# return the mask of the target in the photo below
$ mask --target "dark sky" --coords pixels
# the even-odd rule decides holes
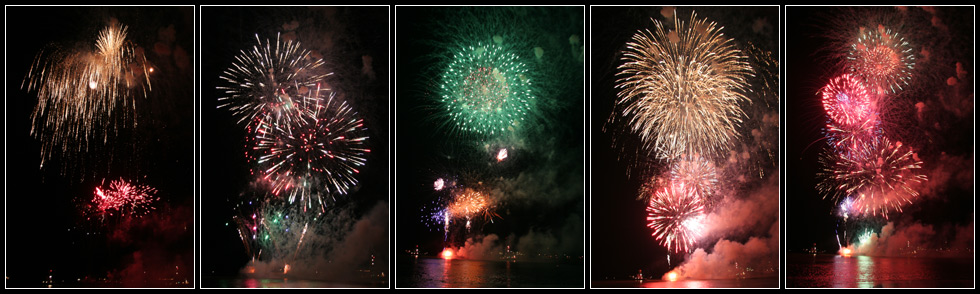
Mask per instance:
[[[637,30],[655,28],[650,18],[664,20],[659,6],[647,7],[593,7],[591,11],[592,25],[592,75],[590,128],[592,136],[591,189],[591,280],[600,280],[615,277],[622,280],[628,275],[634,275],[642,268],[644,275],[658,277],[669,270],[665,258],[668,252],[651,234],[646,222],[646,202],[635,200],[644,178],[627,176],[627,169],[633,162],[618,159],[620,148],[613,146],[613,133],[603,131],[603,127],[609,118],[617,96],[615,87],[617,67],[622,64],[620,53]],[[700,7],[694,9],[699,18],[706,18],[723,26],[722,32],[743,46],[748,41],[766,50],[776,52],[778,28],[778,10],[773,7]],[[688,20],[692,7],[679,7],[676,15]],[[759,18],[769,25],[760,27],[759,33],[754,32],[752,26]],[[683,258],[675,253],[672,257],[672,266],[677,266]]]
[[[122,272],[136,264],[137,255],[143,255],[142,266],[168,270],[178,264],[187,270],[181,275],[192,281],[192,233],[193,107],[192,59],[179,60],[172,55],[179,47],[189,54],[193,46],[193,8],[164,8],[88,7],[82,8],[40,7],[7,7],[6,104],[6,158],[5,225],[8,286],[40,287],[52,269],[55,281],[105,277],[109,272],[124,281],[129,277]],[[146,50],[146,59],[157,67],[151,78],[152,91],[136,99],[137,126],[123,130],[118,137],[83,154],[71,154],[40,169],[40,141],[30,134],[31,114],[38,100],[36,93],[19,88],[36,54],[42,50],[95,50],[95,40],[99,31],[109,23],[111,17],[128,26],[128,38]],[[155,211],[139,219],[102,222],[83,220],[83,204],[91,202],[95,188],[105,178],[107,182],[121,177],[157,188],[160,199]],[[174,35],[159,33],[170,24],[174,26]],[[173,43],[161,41],[174,36]]]
[[[455,248],[461,246],[467,237],[496,234],[505,245],[517,245],[517,240],[533,231],[552,235],[559,244],[552,252],[578,256],[583,253],[584,178],[584,79],[583,64],[574,60],[568,38],[575,33],[585,45],[583,18],[584,12],[582,7],[516,8],[480,8],[461,11],[454,8],[400,7],[397,11],[397,129],[397,159],[396,212],[397,240],[393,250],[400,254],[418,245],[423,254],[434,255],[444,248],[442,226],[430,228],[423,219],[430,209],[444,204],[433,190],[433,183],[437,178],[454,177],[472,185],[478,181],[504,192],[490,196],[497,201],[496,212],[501,216],[490,223],[480,223],[471,233],[461,232],[461,228],[450,228]],[[538,104],[525,128],[516,137],[490,138],[450,132],[445,126],[447,118],[437,111],[438,74],[448,65],[448,57],[456,47],[478,41],[489,43],[494,33],[503,35],[534,73],[539,89],[550,89],[536,92]],[[493,156],[497,148],[487,151],[484,144],[492,145],[501,142],[523,142],[524,147],[510,150],[510,157],[502,163],[494,163]],[[542,46],[548,57],[543,62],[553,65],[547,67],[534,62],[533,46]],[[536,248],[525,248],[525,253]]]
[[[368,129],[370,153],[366,165],[358,176],[360,188],[346,197],[339,197],[333,205],[353,207],[356,215],[362,215],[376,205],[388,201],[388,74],[388,7],[309,8],[305,7],[204,7],[202,11],[202,72],[200,76],[202,83],[202,195],[202,269],[205,276],[235,276],[249,259],[238,236],[232,216],[237,215],[232,206],[241,201],[240,194],[246,192],[253,177],[249,175],[250,165],[244,156],[246,132],[244,126],[237,124],[229,109],[217,109],[218,99],[223,93],[214,88],[224,83],[219,78],[221,72],[232,65],[235,56],[256,44],[255,35],[275,41],[276,33],[287,31],[282,26],[296,20],[298,24],[298,40],[305,49],[317,50],[324,55],[325,68],[335,73],[326,80],[359,114]],[[362,74],[362,57],[366,55],[372,57],[375,80]]]
[[[961,61],[966,69],[974,67],[971,49],[973,43],[972,8],[936,7],[936,18],[949,29],[939,29],[931,24],[933,15],[919,8],[909,7],[907,14],[900,15],[898,10],[892,7],[870,8],[790,7],[787,11],[786,66],[786,108],[783,116],[786,122],[786,211],[785,220],[787,243],[789,252],[809,249],[815,242],[819,250],[833,252],[838,249],[834,231],[845,228],[835,213],[834,201],[821,199],[821,195],[816,189],[817,157],[827,144],[822,138],[822,128],[826,119],[817,94],[820,88],[839,71],[829,40],[846,34],[841,27],[852,27],[859,20],[888,18],[901,19],[901,30],[912,44],[918,61],[912,77],[912,85],[894,100],[887,124],[889,136],[914,148],[923,161],[923,170],[929,179],[921,197],[903,213],[890,213],[889,221],[907,225],[916,222],[935,226],[938,232],[952,225],[965,225],[973,218],[974,202],[970,196],[972,185],[973,96],[972,72],[959,88],[946,85],[947,78],[955,75],[955,63]],[[876,227],[879,233],[886,221],[879,217],[850,220],[850,237],[856,228]],[[917,118],[915,104],[922,102],[926,107],[921,118]],[[931,58],[924,58],[921,50],[931,51]]]

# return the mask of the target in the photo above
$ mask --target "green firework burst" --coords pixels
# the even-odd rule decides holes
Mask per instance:
[[[528,74],[528,66],[516,55],[497,45],[479,43],[475,45],[462,48],[455,53],[451,62],[442,73],[440,87],[440,102],[456,127],[462,130],[483,135],[496,135],[511,131],[520,126],[535,102],[535,95],[532,90],[532,82]]]

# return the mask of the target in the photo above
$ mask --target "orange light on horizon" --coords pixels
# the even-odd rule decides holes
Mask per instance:
[[[446,249],[445,248],[441,254],[441,256],[445,259],[449,259],[453,258],[453,253],[451,249],[447,248]]]
[[[667,279],[672,282],[677,280],[677,273],[675,272],[669,272],[667,275]]]
[[[842,248],[840,252],[842,256],[849,257],[852,253],[851,249],[847,248]]]

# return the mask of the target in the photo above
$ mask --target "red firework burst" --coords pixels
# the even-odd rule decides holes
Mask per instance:
[[[653,229],[652,235],[664,246],[669,250],[676,252],[689,251],[703,232],[704,210],[704,204],[696,194],[694,189],[686,187],[682,184],[673,183],[669,186],[657,190],[649,185],[644,188],[647,193],[655,191],[646,209],[648,214],[647,219],[649,228]]]
[[[154,209],[151,205],[158,199],[155,195],[157,190],[151,187],[127,182],[121,179],[111,181],[109,187],[96,187],[94,193],[94,197],[92,201],[98,212],[109,215],[119,214],[122,215],[142,215]]]

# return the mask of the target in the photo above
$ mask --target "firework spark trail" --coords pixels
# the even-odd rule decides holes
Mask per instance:
[[[635,34],[625,50],[617,84],[619,89],[617,105],[622,106],[621,115],[626,118],[633,132],[638,133],[648,150],[654,150],[658,158],[671,159],[686,153],[712,157],[726,149],[738,136],[736,129],[745,115],[739,104],[750,101],[743,94],[747,86],[746,79],[754,73],[742,52],[736,49],[732,39],[726,38],[715,23],[700,19],[692,12],[690,21],[686,23],[676,17],[674,26],[678,31],[668,31],[662,22],[654,20],[656,31],[643,30]]]
[[[453,60],[442,73],[439,91],[441,104],[457,128],[466,131],[484,135],[494,135],[514,130],[525,119],[537,99],[531,89],[533,83],[528,76],[528,68],[518,56],[496,45],[479,43],[475,46],[462,48],[453,56]]]
[[[294,124],[280,124],[281,120],[269,114],[259,119],[256,123],[250,158],[257,164],[253,172],[271,184],[273,195],[287,195],[290,202],[300,201],[307,208],[318,206],[322,209],[324,204],[323,195],[344,195],[358,184],[357,175],[365,164],[370,150],[366,145],[367,136],[363,121],[347,103],[338,99],[332,94],[326,99],[314,99],[317,103],[310,105],[310,118]],[[318,91],[313,91],[313,97],[319,97]]]
[[[152,89],[149,76],[151,70],[142,49],[127,39],[128,29],[125,25],[114,23],[99,32],[94,53],[87,50],[56,50],[46,59],[42,53],[38,54],[21,86],[29,91],[38,90],[38,103],[33,112],[31,133],[41,141],[41,167],[56,155],[88,152],[95,143],[107,144],[111,137],[122,129],[136,127],[136,96],[141,93],[146,98],[146,92]]]
[[[670,251],[679,252],[690,250],[701,235],[703,230],[704,212],[704,204],[694,192],[694,190],[679,184],[674,184],[659,189],[649,186],[644,187],[646,193],[654,193],[646,209],[648,214],[647,219],[649,228],[653,229],[652,235],[664,246]]]
[[[111,181],[108,187],[96,186],[92,202],[99,213],[107,215],[112,215],[116,214],[123,215],[141,216],[155,209],[152,205],[159,199],[155,195],[157,190],[149,186],[132,183],[130,183],[121,178],[120,179]]]
[[[229,85],[215,87],[224,92],[224,96],[219,98],[219,108],[228,108],[238,119],[238,123],[247,123],[261,117],[272,117],[276,124],[291,124],[304,122],[312,109],[303,106],[316,101],[306,101],[312,97],[302,94],[308,92],[313,88],[319,88],[324,79],[333,73],[322,74],[320,67],[325,63],[320,59],[313,58],[310,51],[301,48],[299,42],[288,41],[282,42],[278,33],[275,45],[268,39],[263,43],[256,33],[256,45],[249,51],[242,50],[231,66],[221,74],[220,79],[225,80]]]
[[[851,46],[847,58],[848,71],[859,76],[864,80],[872,92],[878,94],[896,93],[908,85],[915,65],[915,55],[910,44],[896,32],[880,24],[875,29],[861,28],[860,36]]]
[[[819,182],[817,188],[824,194],[824,198],[830,197],[836,200],[851,196],[851,212],[857,214],[881,215],[887,218],[890,210],[902,211],[902,206],[911,204],[919,194],[914,185],[926,181],[927,177],[921,173],[921,162],[910,148],[906,147],[900,142],[891,142],[888,138],[861,143],[858,149],[851,153],[843,154],[836,152],[825,151],[817,160],[826,168],[818,173]]]

